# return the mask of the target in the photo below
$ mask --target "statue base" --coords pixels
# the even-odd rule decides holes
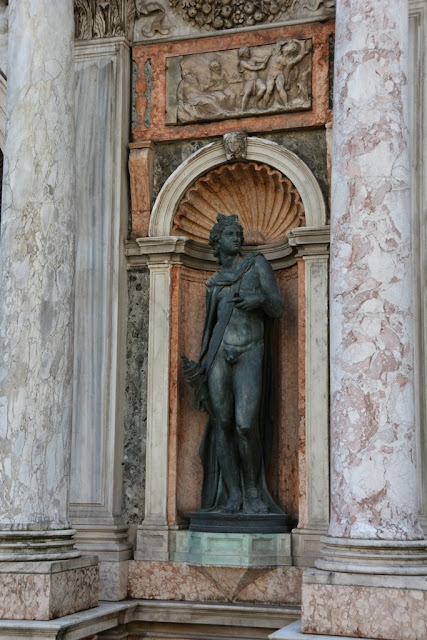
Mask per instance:
[[[291,515],[270,513],[264,514],[250,514],[240,513],[232,514],[217,512],[209,512],[197,511],[190,515],[190,531],[217,533],[286,533],[290,532],[294,524]]]

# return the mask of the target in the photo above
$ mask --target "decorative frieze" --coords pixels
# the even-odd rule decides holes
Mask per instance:
[[[288,39],[271,44],[251,47],[246,46],[226,51],[215,51],[203,54],[192,54],[168,59],[167,76],[167,104],[166,123],[171,124],[184,124],[192,122],[219,120],[244,116],[267,115],[292,111],[307,110],[311,108],[312,44],[311,39],[304,40]]]
[[[335,0],[185,0],[169,0],[169,3],[190,26],[202,30],[213,30],[234,29],[244,27],[250,27],[267,23],[303,19],[310,19],[315,20],[321,17],[332,17],[335,7]]]

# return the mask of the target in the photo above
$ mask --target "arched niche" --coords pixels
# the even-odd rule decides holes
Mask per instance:
[[[294,211],[280,234],[265,239],[266,244],[255,242],[273,266],[287,309],[277,328],[276,353],[278,372],[276,418],[280,438],[276,442],[276,457],[270,469],[269,487],[278,503],[299,519],[299,528],[292,535],[296,553],[292,563],[309,565],[320,536],[325,532],[329,516],[328,441],[328,375],[327,308],[329,229],[326,224],[326,207],[318,182],[306,164],[293,153],[276,143],[249,136],[245,160],[227,160],[223,144],[219,141],[207,145],[183,162],[166,181],[156,200],[151,214],[148,237],[137,238],[138,248],[150,270],[150,306],[148,360],[147,448],[145,521],[138,527],[136,559],[179,560],[178,541],[174,532],[184,526],[191,511],[198,508],[201,468],[197,454],[206,419],[192,409],[191,391],[183,379],[180,353],[197,360],[204,317],[205,281],[217,266],[207,243],[206,224],[202,235],[187,233],[180,219],[183,203],[188,202],[192,191],[200,195],[203,181],[219,182],[234,169],[241,173],[262,171],[265,178],[270,174],[283,185],[284,193],[297,190]],[[178,539],[186,541],[183,530]]]
[[[247,153],[246,160],[266,164],[278,170],[291,181],[299,193],[304,206],[306,227],[323,227],[326,223],[326,206],[318,182],[309,168],[299,157],[287,149],[274,142],[253,137],[249,137],[247,141]],[[212,169],[227,162],[223,143],[219,141],[210,144],[193,154],[174,171],[165,183],[157,198],[152,211],[149,228],[149,237],[162,237],[171,235],[175,213],[180,202],[188,188],[200,177]]]

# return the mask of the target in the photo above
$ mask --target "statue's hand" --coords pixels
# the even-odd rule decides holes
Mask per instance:
[[[244,296],[236,295],[232,300],[237,308],[241,310],[248,311],[257,309],[262,308],[266,300],[266,296],[262,294],[250,294]]]

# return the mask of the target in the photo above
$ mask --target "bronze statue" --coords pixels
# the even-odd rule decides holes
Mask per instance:
[[[195,407],[208,412],[209,418],[200,451],[204,472],[202,495],[202,511],[226,514],[245,514],[258,515],[283,513],[269,493],[266,485],[265,474],[272,442],[272,319],[282,316],[283,304],[271,266],[261,253],[249,253],[242,257],[243,230],[236,215],[219,215],[210,235],[209,242],[222,267],[207,283],[206,317],[199,362],[191,362],[184,356],[184,374],[195,391]]]

